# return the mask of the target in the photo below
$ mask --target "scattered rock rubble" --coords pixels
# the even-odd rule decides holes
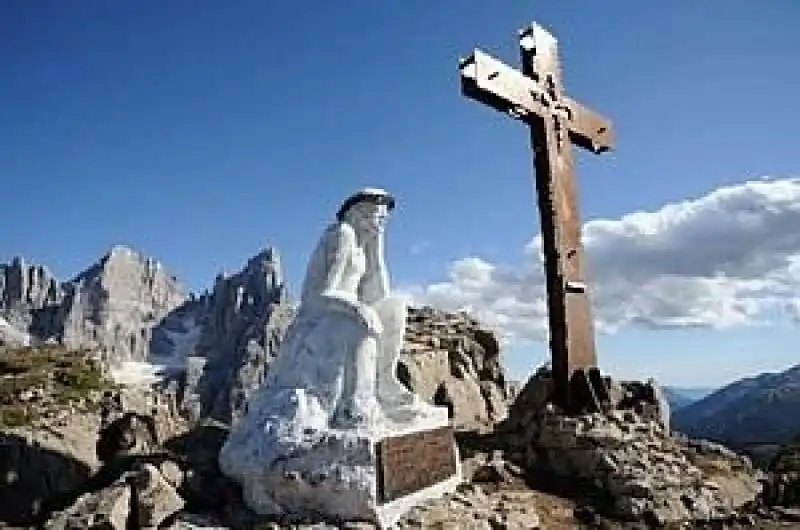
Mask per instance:
[[[552,384],[548,370],[542,369],[516,393],[504,379],[496,339],[463,314],[451,315],[423,307],[409,314],[407,342],[399,372],[406,384],[425,397],[450,406],[456,424],[466,480],[456,493],[412,509],[399,523],[399,528],[484,529],[545,529],[677,527],[785,528],[800,521],[797,493],[800,471],[785,463],[799,460],[788,453],[768,475],[754,469],[749,460],[717,444],[670,435],[667,404],[655,382],[617,382],[605,377],[604,404],[597,410],[569,416],[560,414],[551,402]],[[243,504],[239,487],[220,474],[216,460],[228,426],[216,421],[190,422],[181,412],[177,396],[159,390],[113,389],[92,397],[93,406],[64,409],[71,414],[43,415],[34,425],[0,432],[0,468],[9,484],[0,484],[0,516],[11,503],[25,508],[8,520],[14,528],[39,527],[55,530],[85,528],[137,528],[190,529],[241,528],[315,530],[339,528],[366,529],[372,526],[360,523],[328,523],[288,524],[256,517]],[[21,396],[32,403],[50,399],[39,392]]]
[[[176,487],[180,484],[171,483],[160,469],[150,463],[140,463],[132,470],[125,473],[110,485],[102,489],[82,495],[67,509],[54,514],[44,525],[45,530],[64,530],[82,528],[110,528],[122,530],[129,528],[157,528],[184,507],[186,503],[177,492]]]
[[[589,414],[569,419],[545,410],[536,426],[539,434],[525,447],[507,433],[459,433],[466,482],[454,494],[413,509],[398,523],[398,528],[488,529],[517,529],[638,528],[690,523],[695,529],[714,519],[727,522],[744,521],[743,528],[780,528],[779,524],[756,526],[767,517],[791,519],[792,511],[766,513],[759,519],[742,511],[758,499],[758,473],[751,469],[747,460],[716,444],[668,437],[658,422],[640,420],[631,410]],[[196,426],[190,432],[159,444],[151,431],[155,420],[125,411],[103,429],[99,439],[127,440],[127,444],[106,456],[104,470],[97,474],[89,489],[67,507],[51,515],[44,527],[49,529],[86,528],[101,524],[113,529],[154,527],[171,529],[256,528],[318,530],[339,528],[366,529],[374,527],[361,523],[338,524],[317,522],[286,524],[257,517],[242,504],[238,487],[219,473],[215,456],[228,431],[224,425],[213,422]],[[546,491],[560,484],[570,484],[572,491]],[[549,487],[535,487],[537,480]]]
[[[710,442],[692,442],[671,436],[658,410],[657,391],[644,392],[640,384],[611,386],[612,408],[607,411],[568,416],[559,414],[549,400],[552,385],[549,372],[541,369],[523,389],[504,429],[511,448],[535,480],[554,480],[578,491],[595,495],[595,500],[609,514],[624,520],[644,520],[659,525],[689,521],[727,520],[756,502],[760,494],[762,474],[753,468],[748,459]],[[651,402],[633,402],[632,395],[651,396]]]

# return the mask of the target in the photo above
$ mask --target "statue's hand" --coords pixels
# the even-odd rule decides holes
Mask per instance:
[[[378,335],[383,333],[383,326],[380,318],[376,310],[367,305],[360,304],[357,309],[357,314],[368,330],[372,334]]]
[[[320,300],[324,301],[322,306],[324,309],[342,312],[360,321],[367,329],[370,334],[378,335],[383,333],[383,326],[380,318],[376,310],[370,305],[360,302],[353,294],[336,291],[329,291],[320,296]]]

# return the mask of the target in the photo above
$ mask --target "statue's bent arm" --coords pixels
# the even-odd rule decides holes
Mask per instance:
[[[318,294],[331,308],[354,316],[364,323],[367,327],[370,327],[368,318],[365,314],[367,308],[359,302],[355,294],[345,292],[340,289],[347,264],[347,252],[356,247],[356,237],[351,227],[341,224],[330,228],[326,238],[325,251],[326,271],[322,286],[322,292]]]
[[[356,237],[352,230],[346,226],[339,225],[329,228],[326,238],[325,245],[325,269],[326,273],[321,286],[322,290],[321,295],[326,296],[341,297],[346,294],[340,290],[347,263],[347,257],[346,253],[347,249],[352,248],[356,245]]]
[[[366,272],[359,286],[359,297],[364,303],[372,305],[390,295],[388,273],[383,254],[383,238],[382,234],[369,244],[365,245],[365,251],[367,263]]]

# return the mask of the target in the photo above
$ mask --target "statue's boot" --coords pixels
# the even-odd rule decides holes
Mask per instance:
[[[386,406],[404,406],[411,405],[417,401],[417,397],[400,383],[396,375],[396,368],[403,345],[406,325],[407,306],[404,298],[390,296],[378,302],[374,307],[381,319],[383,326],[383,332],[380,338],[377,365],[377,387],[379,399]]]
[[[332,426],[338,428],[367,428],[375,426],[384,420],[376,394],[376,368],[378,348],[378,342],[374,336],[366,336],[358,346],[345,367],[343,384],[341,396],[332,421]]]
[[[440,413],[437,408],[427,403],[416,394],[407,389],[399,380],[396,373],[396,369],[403,346],[406,327],[406,318],[408,313],[406,299],[402,297],[390,296],[378,302],[374,307],[381,319],[384,330],[379,343],[379,354],[377,360],[377,389],[378,399],[385,415],[396,421],[407,422],[421,417]]]

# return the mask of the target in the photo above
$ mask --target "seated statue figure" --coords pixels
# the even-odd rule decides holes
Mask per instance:
[[[287,332],[278,355],[270,370],[265,387],[300,390],[303,402],[299,407],[333,428],[366,428],[380,424],[401,424],[428,417],[447,418],[447,409],[426,404],[397,380],[396,369],[405,333],[407,306],[405,299],[391,294],[384,256],[384,226],[395,202],[389,192],[368,187],[346,199],[337,213],[337,220],[324,231],[309,261],[298,314]]]
[[[384,190],[366,189],[349,197],[340,208],[335,222],[325,230],[310,259],[298,311],[261,388],[251,397],[246,414],[233,425],[218,457],[221,472],[242,484],[244,502],[258,514],[289,515],[325,514],[343,520],[377,520],[382,528],[390,527],[402,511],[418,502],[454,490],[461,478],[456,445],[451,446],[455,472],[427,489],[387,502],[382,501],[379,445],[385,438],[448,428],[448,408],[429,405],[402,386],[395,373],[403,342],[407,312],[406,300],[391,293],[383,254],[384,226],[395,200]]]

